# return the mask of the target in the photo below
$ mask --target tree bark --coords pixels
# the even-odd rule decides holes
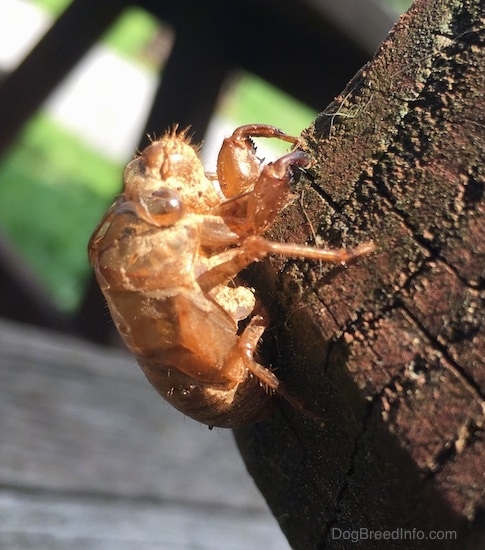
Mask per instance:
[[[316,163],[294,189],[300,198],[284,211],[272,233],[274,239],[350,247],[373,239],[377,251],[345,268],[276,258],[258,266],[248,276],[272,314],[274,325],[266,334],[263,351],[288,387],[326,420],[323,429],[284,403],[270,420],[236,432],[236,438],[247,466],[293,548],[485,548],[484,532],[485,256],[485,103],[484,0],[418,0],[397,24],[372,61],[359,72],[340,95],[304,133],[304,146]],[[434,531],[456,531],[456,540],[431,540]],[[381,540],[369,539],[372,530]],[[357,546],[350,537],[360,537]]]

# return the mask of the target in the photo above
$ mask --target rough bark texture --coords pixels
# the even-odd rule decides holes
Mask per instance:
[[[286,210],[272,236],[280,240],[321,241],[335,247],[350,246],[373,239],[378,251],[345,269],[276,259],[252,272],[251,279],[272,311],[276,326],[266,335],[267,352],[280,377],[316,411],[325,411],[326,425],[322,430],[284,404],[271,420],[235,433],[246,464],[294,548],[485,548],[484,536],[485,252],[485,101],[484,8],[482,0],[420,0],[403,16],[377,54],[305,133],[305,147],[317,159],[310,178],[303,177],[295,190],[301,198]],[[347,539],[360,529],[389,531],[394,540],[361,540],[358,546]],[[457,530],[457,540],[435,542],[431,530]],[[422,530],[423,541],[395,530]]]

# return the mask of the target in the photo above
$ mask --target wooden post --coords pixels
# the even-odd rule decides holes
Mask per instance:
[[[285,405],[272,420],[235,433],[244,459],[293,548],[348,548],[352,537],[360,537],[358,548],[478,548],[484,545],[484,511],[485,277],[485,101],[484,13],[482,0],[418,0],[397,24],[372,61],[360,71],[339,96],[304,134],[304,146],[316,163],[295,189],[301,197],[283,215],[272,236],[280,240],[321,241],[334,247],[351,246],[373,239],[378,251],[345,269],[277,259],[253,272],[251,281],[274,314],[273,340],[265,342],[268,359],[289,388],[327,419],[323,430]],[[379,540],[369,539],[371,530]]]

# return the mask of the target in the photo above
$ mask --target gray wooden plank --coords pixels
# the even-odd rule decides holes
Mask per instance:
[[[241,511],[237,509],[217,509],[200,506],[167,504],[125,499],[90,499],[82,497],[67,498],[41,495],[21,495],[10,492],[0,492],[0,548],[11,550],[152,550],[158,549],[183,550],[246,550],[253,549],[280,550],[288,547],[281,533],[275,535],[274,529],[258,511]]]
[[[229,430],[210,430],[170,408],[153,390],[132,358],[126,353],[88,344],[82,340],[0,320],[0,486],[17,494],[16,513],[25,520],[28,508],[23,516],[19,511],[30,501],[21,495],[72,495],[72,499],[63,496],[63,503],[80,506],[76,499],[84,498],[82,505],[95,518],[99,498],[108,499],[107,511],[113,507],[117,510],[116,530],[125,513],[122,501],[151,502],[158,509],[189,511],[188,519],[204,509],[208,510],[204,522],[212,517],[216,526],[228,515],[253,518],[245,524],[251,531],[251,521],[256,517],[270,529],[280,548],[288,547],[285,540],[243,465]],[[2,504],[0,527],[0,548],[22,548],[6,544],[8,532],[1,532],[10,499]],[[39,505],[31,510],[34,517],[42,510]],[[142,517],[152,517],[148,504]],[[183,525],[190,520],[182,517],[177,525]],[[110,548],[107,541],[105,546],[94,546],[82,548]],[[46,538],[51,533],[46,524]],[[54,511],[46,523],[55,517]]]
[[[259,495],[251,485],[246,483],[247,477],[229,431],[207,429],[170,408],[155,392],[147,382],[131,356],[88,345],[82,341],[19,326],[0,324],[0,482],[19,486],[125,495],[138,495],[178,499],[187,497],[204,502],[226,502],[232,505],[261,507]]]

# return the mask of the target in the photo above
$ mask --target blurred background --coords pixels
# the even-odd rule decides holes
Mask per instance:
[[[297,136],[371,55],[409,0],[353,1],[360,9],[338,2],[290,2],[291,10],[273,10],[272,2],[234,3],[232,9],[220,8],[218,29],[213,13],[197,14],[192,6],[179,2],[181,16],[169,2],[160,2],[168,23],[136,3],[104,2],[107,12],[95,35],[71,55],[72,64],[62,58],[73,44],[54,36],[51,47],[36,58],[37,67],[30,66],[31,78],[14,83],[23,91],[11,97],[18,108],[6,104],[7,94],[0,94],[0,156],[0,233],[10,242],[53,304],[51,323],[55,323],[55,312],[71,315],[82,306],[88,286],[89,269],[86,260],[87,238],[116,193],[120,190],[122,167],[132,158],[145,133],[158,136],[174,121],[193,126],[196,140],[204,141],[202,157],[210,170],[223,137],[239,125],[253,122],[273,124]],[[9,76],[70,4],[69,0],[2,0],[0,7],[0,82],[7,84]],[[100,16],[95,7],[90,14],[90,2],[84,2],[88,29],[74,28],[85,36]],[[171,81],[162,89],[166,65],[171,56],[181,58],[182,67],[170,70]],[[176,43],[177,30],[169,22],[186,26],[180,31],[186,44]],[[147,124],[158,91],[162,103]],[[270,146],[267,141],[259,144],[265,157]],[[23,316],[21,312],[2,311],[0,302],[0,314]],[[202,55],[201,39],[210,42]],[[24,102],[20,94],[36,96]],[[218,58],[214,59],[211,50],[218,47]],[[287,90],[274,87],[278,80]],[[218,12],[218,2],[213,3],[212,11]],[[41,91],[41,79],[49,82]],[[339,11],[332,9],[332,3],[340,6]],[[221,66],[211,69],[211,61]],[[361,28],[355,37],[355,24]],[[73,43],[77,37],[70,28]],[[300,96],[289,96],[290,90]]]
[[[255,122],[276,125],[291,135],[299,135],[373,54],[399,16],[410,4],[410,0],[247,0],[240,2],[183,0],[130,2],[121,0],[0,0],[0,367],[0,404],[0,485],[15,488],[8,498],[0,491],[0,512],[15,509],[22,519],[27,505],[16,492],[18,479],[32,479],[26,486],[52,490],[58,481],[41,485],[43,460],[36,464],[35,434],[48,439],[73,429],[74,424],[57,425],[58,418],[66,413],[67,402],[52,410],[52,404],[66,388],[56,386],[70,367],[72,402],[78,404],[75,421],[88,413],[83,392],[90,393],[90,384],[106,383],[106,393],[99,397],[100,415],[123,409],[123,404],[110,402],[109,380],[120,372],[142,395],[169,419],[162,421],[139,405],[161,440],[167,441],[167,426],[177,425],[194,440],[191,457],[201,445],[207,454],[207,439],[213,435],[163,407],[127,357],[91,345],[116,343],[113,328],[87,262],[86,245],[93,229],[121,187],[122,168],[146,142],[146,135],[156,136],[175,123],[192,127],[195,142],[204,142],[201,154],[208,171],[213,170],[222,139],[240,125]],[[30,400],[18,380],[19,366],[39,376],[36,399]],[[64,473],[79,466],[73,449],[65,439],[51,451],[67,455]],[[262,504],[254,504],[259,518],[264,509],[271,534],[279,548],[285,541]],[[91,492],[86,480],[106,475],[95,464],[87,477],[67,489]],[[169,460],[181,465],[184,460],[155,445],[153,463]],[[266,141],[257,144],[261,155],[269,159],[285,149]],[[235,463],[239,460],[229,437],[218,435],[222,442],[219,455],[227,453]],[[241,462],[226,474],[239,485],[247,483]],[[89,432],[84,446],[109,455],[113,447],[100,451],[98,437]],[[24,548],[17,538],[3,539],[0,526],[0,548]],[[115,446],[118,454],[128,453],[120,477],[129,475],[130,453]],[[115,370],[96,371],[97,356]],[[251,486],[245,508],[260,497]],[[83,430],[99,430],[97,422],[85,421]],[[42,427],[27,428],[25,406],[32,424],[41,421]],[[101,430],[121,429],[115,420]],[[81,392],[75,373],[84,372]],[[60,376],[52,376],[53,365],[62,370]],[[147,422],[139,410],[140,429]],[[49,361],[38,361],[41,353],[48,355]],[[166,497],[162,487],[154,498]],[[13,415],[20,423],[5,423]],[[32,547],[41,548],[34,536]]]

